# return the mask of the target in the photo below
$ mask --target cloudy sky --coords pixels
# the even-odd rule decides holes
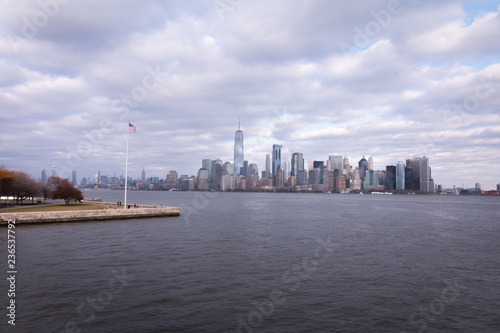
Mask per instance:
[[[232,162],[234,135],[240,117],[245,139],[245,159],[258,164],[260,172],[275,142],[290,151],[303,152],[305,159],[326,160],[330,154],[346,154],[354,165],[364,156],[373,156],[376,170],[414,156],[429,156],[434,182],[448,186],[473,186],[477,181],[489,189],[500,182],[498,163],[500,142],[500,1],[420,1],[416,0],[344,1],[259,1],[251,0],[181,1],[140,1],[54,0],[28,1],[0,0],[3,9],[0,14],[0,163],[11,169],[25,171],[38,178],[41,170],[55,166],[63,177],[76,168],[79,177],[94,176],[99,169],[103,175],[124,175],[127,120],[137,127],[137,133],[129,136],[129,175],[136,179],[144,166],[147,176],[164,177],[171,168],[188,175],[195,175],[205,157]]]

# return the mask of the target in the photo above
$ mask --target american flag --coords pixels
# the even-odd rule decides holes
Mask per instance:
[[[133,130],[135,134],[136,132],[136,127],[134,126],[130,123],[129,124],[128,130],[129,128],[129,130]]]

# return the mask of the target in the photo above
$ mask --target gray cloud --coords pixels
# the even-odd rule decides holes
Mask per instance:
[[[306,158],[325,160],[329,154],[347,154],[354,165],[365,154],[374,156],[376,169],[416,155],[429,155],[435,181],[448,186],[480,182],[489,188],[500,181],[493,162],[499,147],[500,121],[497,110],[500,104],[499,19],[498,4],[450,1],[400,1],[396,14],[390,12],[391,1],[376,1],[360,4],[332,1],[289,2],[235,1],[223,13],[210,2],[152,1],[138,3],[134,1],[82,2],[70,1],[63,6],[30,36],[26,36],[25,18],[31,20],[43,10],[38,1],[8,2],[0,17],[0,164],[39,176],[41,169],[56,165],[63,170],[77,169],[79,176],[93,176],[98,170],[109,175],[124,173],[125,137],[127,119],[137,127],[137,134],[130,134],[130,174],[136,178],[144,166],[149,175],[163,177],[172,168],[183,174],[195,174],[204,157],[232,161],[234,131],[240,117],[245,137],[245,156],[263,170],[265,158],[274,143],[280,143],[290,150],[303,152]],[[341,46],[347,44],[354,47],[346,54]],[[161,80],[155,81],[152,73],[161,74]]]

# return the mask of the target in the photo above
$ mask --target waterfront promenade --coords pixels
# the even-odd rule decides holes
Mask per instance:
[[[52,211],[16,212],[12,213],[0,211],[0,225],[7,225],[9,220],[15,220],[17,224],[40,223],[45,223],[93,221],[97,221],[117,219],[126,219],[139,218],[156,217],[177,216],[181,215],[179,207],[143,205],[129,205],[131,209],[123,209],[123,206],[119,206],[115,203],[101,203],[109,208],[105,209],[91,210]]]

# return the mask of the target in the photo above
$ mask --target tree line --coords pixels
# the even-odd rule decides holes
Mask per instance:
[[[20,171],[14,171],[6,169],[2,164],[0,167],[0,197],[13,197],[17,204],[22,204],[24,200],[31,199],[34,203],[34,198],[38,196],[43,197],[44,201],[49,198],[54,199],[63,199],[67,205],[68,203],[75,199],[75,202],[83,200],[83,196],[82,192],[71,184],[65,179],[57,177],[50,177],[46,183],[42,183],[25,173]]]

